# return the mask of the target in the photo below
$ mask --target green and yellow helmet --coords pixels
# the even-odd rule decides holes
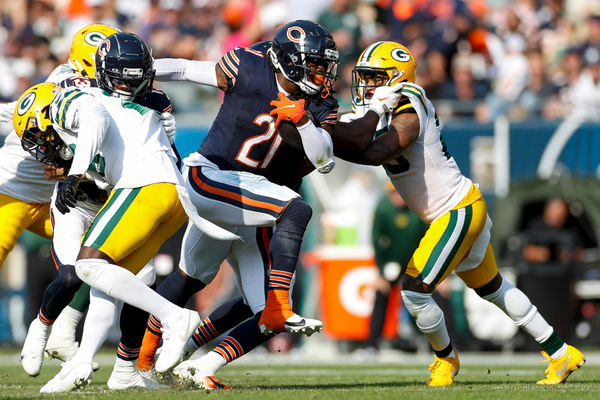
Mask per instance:
[[[366,89],[370,87],[374,88],[379,86],[390,85],[400,82],[409,82],[414,83],[415,79],[417,64],[414,57],[408,48],[398,43],[389,41],[381,41],[372,44],[365,49],[360,56],[352,72],[352,90],[353,106],[358,107],[368,105],[370,99],[366,94]]]
[[[69,65],[83,76],[91,78],[95,78],[95,57],[97,46],[109,36],[115,33],[119,32],[119,30],[108,25],[100,24],[92,24],[81,29],[73,36],[69,59]]]
[[[20,138],[23,148],[31,154],[38,160],[45,163],[53,163],[56,159],[60,145],[62,141],[54,129],[49,114],[49,107],[54,97],[61,89],[60,87],[51,82],[45,82],[34,86],[25,91],[17,101],[13,114],[13,123],[15,131]]]

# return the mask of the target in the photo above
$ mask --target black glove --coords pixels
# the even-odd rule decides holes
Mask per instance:
[[[76,205],[76,201],[75,196],[81,177],[76,175],[68,175],[66,179],[59,187],[56,198],[55,205],[59,212],[65,214],[69,212],[69,208],[74,208]]]

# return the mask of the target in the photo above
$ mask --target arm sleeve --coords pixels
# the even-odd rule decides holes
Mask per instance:
[[[155,60],[154,67],[156,70],[156,81],[188,81],[208,86],[218,87],[217,77],[215,70],[216,61],[200,61],[183,59],[167,58]]]
[[[307,157],[320,173],[327,173],[331,171],[335,164],[333,153],[333,146],[331,138],[328,132],[321,128],[316,127],[310,119],[307,123],[297,128],[300,135],[304,150]]]
[[[72,165],[69,174],[72,175],[83,175],[88,169],[91,162],[98,152],[108,130],[110,117],[107,111],[103,105],[94,101],[80,101],[79,106],[72,125],[80,127],[78,133],[75,152]]]

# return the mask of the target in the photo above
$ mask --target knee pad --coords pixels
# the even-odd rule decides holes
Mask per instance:
[[[440,324],[444,324],[444,316],[442,310],[435,302],[430,293],[421,293],[405,290],[401,292],[403,302],[406,308],[413,317],[419,328],[423,333],[433,332],[438,328]]]
[[[483,297],[486,300],[494,304],[504,311],[514,322],[517,326],[522,326],[528,323],[537,313],[537,309],[531,302],[527,296],[519,289],[515,287],[509,282],[506,279],[502,278],[502,282],[499,288],[495,292]]]
[[[97,258],[91,258],[85,259],[77,260],[75,264],[75,270],[78,277],[84,282],[91,286],[95,286],[94,284],[103,272],[103,268],[98,268],[98,266],[107,265],[110,263],[106,260]]]
[[[75,268],[73,265],[61,265],[58,270],[58,277],[64,287],[72,290],[76,290],[82,285],[82,280],[77,276]]]
[[[283,212],[279,217],[276,226],[276,230],[285,231],[289,233],[294,233],[303,236],[307,225],[312,215],[312,208],[300,198],[294,198],[287,206]]]

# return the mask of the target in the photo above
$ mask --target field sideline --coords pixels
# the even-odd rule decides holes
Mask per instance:
[[[232,386],[235,390],[207,393],[176,382],[170,389],[153,392],[130,391],[126,392],[110,392],[105,385],[115,358],[111,349],[103,349],[96,359],[102,367],[94,376],[92,384],[82,391],[51,397],[70,399],[135,399],[139,398],[167,400],[184,399],[196,399],[202,395],[230,399],[352,399],[442,399],[447,400],[471,398],[476,399],[600,399],[600,352],[585,350],[587,361],[586,365],[571,376],[566,384],[550,387],[537,386],[534,382],[542,377],[546,364],[538,364],[543,358],[537,353],[461,353],[461,370],[454,385],[448,388],[429,388],[424,385],[428,375],[427,367],[433,357],[428,354],[409,355],[395,351],[382,352],[376,360],[358,359],[349,355],[324,359],[306,352],[282,355],[254,352],[223,369],[217,376],[225,383]],[[14,348],[5,348],[0,351],[0,399],[19,399],[42,398],[38,389],[59,371],[60,363],[54,360],[46,361],[40,376],[33,378],[27,376],[18,363],[18,350]]]

